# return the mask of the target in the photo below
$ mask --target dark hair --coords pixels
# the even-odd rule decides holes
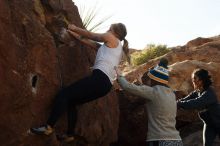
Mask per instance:
[[[211,77],[209,74],[209,72],[207,70],[198,68],[199,69],[195,69],[193,72],[194,76],[197,76],[199,79],[200,80],[203,82],[203,87],[205,90],[208,89],[211,84],[212,84]]]
[[[168,69],[168,60],[165,58],[161,58],[159,63],[157,64],[160,66],[164,67],[164,68]]]
[[[143,84],[144,83],[145,85],[145,82],[149,79],[150,79],[148,75],[147,76],[148,72],[146,72],[142,75],[141,79]]]

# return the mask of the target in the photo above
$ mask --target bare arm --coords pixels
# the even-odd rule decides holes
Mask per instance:
[[[68,30],[66,31],[70,33],[69,34],[73,35],[72,36],[86,45],[87,45],[95,49],[99,48],[99,47],[102,45],[98,43],[88,39],[84,38],[81,38],[83,37],[78,34],[72,31]]]
[[[84,37],[95,41],[107,43],[109,41],[110,37],[109,33],[108,32],[104,33],[94,33],[78,27],[73,24],[69,24],[71,25],[68,25],[68,29],[78,34],[79,34],[79,35]]]

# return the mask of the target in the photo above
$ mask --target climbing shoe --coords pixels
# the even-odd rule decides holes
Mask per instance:
[[[30,130],[30,133],[41,135],[49,135],[53,133],[53,128],[48,125],[44,125],[46,126],[43,126],[35,128],[30,128],[29,132]]]
[[[75,137],[71,135],[68,135],[64,134],[62,135],[57,135],[57,139],[60,141],[67,143],[70,143],[74,141],[75,139]]]

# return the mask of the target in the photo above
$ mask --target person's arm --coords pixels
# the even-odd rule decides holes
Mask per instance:
[[[216,102],[216,95],[214,94],[215,93],[209,90],[208,90],[206,91],[205,91],[199,96],[197,98],[186,100],[181,101],[181,100],[177,102],[177,105],[182,108],[185,109],[203,109],[207,107]]]
[[[87,45],[95,49],[99,48],[99,47],[102,45],[94,41],[84,38],[78,34],[72,31],[68,30],[66,31],[70,33],[68,34],[72,34],[70,35],[72,36],[86,45]]]
[[[109,33],[108,32],[104,33],[95,33],[88,31],[85,29],[83,29],[74,25],[75,24],[69,24],[68,27],[68,29],[78,34],[83,37],[99,42],[103,42],[106,43],[108,42],[110,37],[111,37]]]
[[[123,89],[133,94],[138,96],[143,97],[149,100],[153,100],[151,99],[155,96],[153,95],[154,93],[153,88],[149,86],[141,85],[143,86],[139,85],[139,86],[128,82],[122,75],[120,69],[119,69],[116,67],[114,67],[117,75],[117,79],[119,84],[122,88]]]
[[[119,84],[122,88],[123,89],[135,95],[145,98],[149,100],[153,100],[152,99],[154,96],[154,92],[152,87],[143,85],[139,86],[128,82],[123,76],[118,76],[118,78],[117,79]]]
[[[198,94],[197,91],[194,91],[192,92],[185,97],[178,100],[179,101],[184,101],[196,98],[197,96],[198,98]]]

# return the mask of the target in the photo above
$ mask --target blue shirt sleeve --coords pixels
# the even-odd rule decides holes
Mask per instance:
[[[198,93],[195,99],[195,95],[197,94],[193,93],[191,94],[182,100],[179,100],[177,103],[178,107],[180,107],[184,109],[204,109],[211,105],[212,104],[216,103],[217,100],[216,97],[215,93],[211,90],[209,89],[204,91],[199,95]]]

